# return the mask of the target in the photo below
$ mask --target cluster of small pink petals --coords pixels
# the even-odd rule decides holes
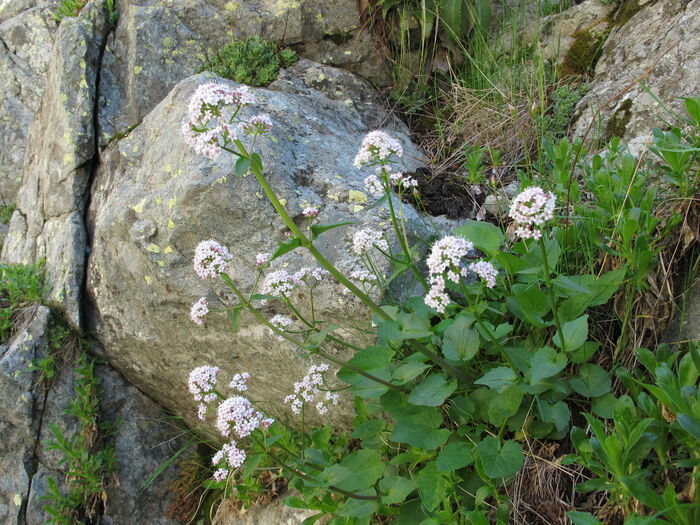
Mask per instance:
[[[453,236],[446,236],[435,243],[426,261],[428,268],[431,288],[425,298],[425,303],[440,313],[444,313],[446,307],[449,303],[449,297],[446,291],[446,280],[456,283],[467,273],[467,269],[461,267],[461,261],[473,248],[473,243],[461,237]]]
[[[247,437],[255,430],[261,427],[267,428],[274,420],[264,418],[263,414],[254,409],[253,405],[247,398],[240,396],[235,396],[227,399],[218,405],[216,426],[222,436],[229,437],[232,431],[241,438]]]
[[[271,259],[272,254],[268,253],[258,253],[255,258],[255,263],[258,268],[262,267],[269,263]]]
[[[268,132],[272,129],[273,125],[271,118],[267,114],[262,114],[250,118],[247,122],[242,124],[243,132],[247,135],[260,135]]]
[[[190,372],[188,382],[189,391],[193,396],[195,401],[209,403],[217,398],[214,390],[217,383],[217,375],[221,368],[209,366],[202,366],[194,369]]]
[[[292,280],[299,284],[303,282],[310,286],[314,286],[330,275],[328,271],[322,268],[317,268],[303,267],[292,275]]]
[[[214,472],[213,476],[212,476],[215,481],[219,482],[224,481],[228,478],[230,471],[227,469],[223,468],[219,468]]]
[[[241,373],[236,373],[232,378],[231,382],[229,383],[229,387],[240,392],[248,390],[247,382],[250,378],[250,374],[246,372]]]
[[[265,277],[261,285],[260,294],[278,297],[285,296],[291,293],[295,286],[299,285],[300,281],[290,274],[286,270],[282,269],[271,272]]]
[[[290,404],[292,412],[299,416],[305,404],[314,402],[317,396],[321,394],[320,388],[323,384],[323,374],[329,370],[328,364],[312,365],[308,370],[307,375],[299,382],[295,383],[294,388],[294,393],[286,397],[284,402]],[[330,392],[326,392],[325,401],[317,402],[316,407],[320,414],[325,414],[327,411],[328,404],[338,405],[338,395]]]
[[[196,324],[200,325],[204,325],[204,318],[209,311],[206,297],[201,297],[192,305],[190,315],[191,320]]]
[[[314,217],[318,215],[319,211],[317,208],[308,206],[310,207],[306,207],[302,210],[302,214],[306,217],[309,218]]]
[[[404,188],[417,188],[418,184],[417,180],[409,176],[403,174],[403,173],[398,172],[390,175],[389,179],[391,183],[397,186]]]
[[[247,456],[245,451],[239,448],[238,447],[236,441],[231,441],[231,442],[224,444],[220,450],[212,457],[212,463],[215,467],[220,466],[222,462],[227,466],[218,468],[213,475],[214,481],[224,481],[230,474],[230,468],[238,468],[244,463]]]
[[[270,324],[272,325],[280,331],[285,331],[285,329],[293,324],[293,320],[289,317],[278,314],[270,319]],[[274,335],[276,335],[277,339],[281,341],[285,341],[285,338],[271,330]]]
[[[382,184],[378,176],[373,174],[365,178],[364,182],[364,186],[367,192],[376,197],[383,195],[384,189]]]
[[[211,128],[199,130],[190,122],[186,122],[181,128],[186,143],[198,153],[204,155],[214,161],[220,155],[221,151],[219,139],[222,133],[223,129],[218,126]]]
[[[496,284],[496,280],[498,273],[495,267],[491,263],[484,261],[477,261],[479,262],[471,263],[468,267],[470,271],[478,275],[484,282],[488,288],[493,288]]]
[[[383,131],[376,130],[367,134],[364,139],[354,161],[354,166],[358,169],[367,164],[385,163],[393,156],[401,157],[403,153],[403,149],[401,143]]]
[[[329,410],[329,406],[337,406],[340,398],[339,394],[334,392],[327,391],[325,394],[325,399],[316,403],[316,409],[320,415],[325,415]]]
[[[369,228],[365,228],[356,232],[353,237],[353,251],[359,255],[364,255],[373,247],[383,251],[388,251],[388,243],[383,237],[382,233],[378,231]]]
[[[227,248],[212,240],[200,241],[196,248],[193,263],[195,272],[203,279],[215,277],[220,273],[225,273],[233,257]]]
[[[537,239],[541,238],[542,233],[539,227],[554,217],[554,211],[556,203],[555,195],[551,192],[545,192],[541,187],[529,187],[514,198],[509,211],[509,215],[517,225],[515,234],[524,239],[530,238]]]
[[[377,276],[373,273],[366,269],[362,268],[360,269],[355,269],[349,272],[348,276],[350,280],[358,284],[363,291],[367,293],[377,284],[378,280]],[[348,295],[352,292],[345,288],[342,293]]]

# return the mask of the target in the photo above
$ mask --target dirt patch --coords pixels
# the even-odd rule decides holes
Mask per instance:
[[[470,218],[475,215],[475,211],[480,205],[480,196],[471,191],[463,178],[448,174],[437,174],[427,168],[419,168],[416,172],[408,174],[416,179],[418,183],[418,195],[407,194],[403,197],[404,201],[416,207],[421,211],[433,216],[445,215],[450,219]]]

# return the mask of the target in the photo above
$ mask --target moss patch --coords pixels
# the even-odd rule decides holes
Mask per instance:
[[[655,4],[657,0],[653,0],[642,5],[641,4],[640,0],[623,0],[610,18],[611,24],[619,27],[623,26],[636,14],[644,8]]]
[[[632,100],[628,98],[629,99],[624,100],[620,106],[610,118],[606,124],[605,137],[606,142],[610,140],[611,138],[616,137],[622,138],[630,121],[632,116],[631,112]]]
[[[603,45],[609,33],[609,29],[601,33],[593,29],[588,29],[575,32],[573,36],[573,41],[563,60],[561,68],[561,73],[562,77],[587,75],[592,72],[596,64],[602,53]]]

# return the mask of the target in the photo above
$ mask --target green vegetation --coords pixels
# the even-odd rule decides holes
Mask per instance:
[[[43,268],[43,261],[36,265],[8,265],[0,264],[0,341],[6,341],[10,335],[14,325],[15,316],[24,308],[41,301],[42,294]]]
[[[564,57],[561,69],[561,75],[565,78],[569,76],[586,76],[591,74],[594,69],[596,64],[602,53],[602,47],[609,33],[606,31],[601,33],[594,30],[582,30],[573,35],[574,40]]]
[[[56,525],[72,525],[76,523],[92,523],[103,510],[105,485],[109,476],[114,470],[116,460],[114,448],[103,444],[104,434],[100,435],[100,430],[107,430],[99,421],[100,382],[95,373],[95,362],[86,352],[80,354],[75,371],[77,378],[74,392],[75,396],[65,414],[79,421],[79,430],[71,437],[65,436],[56,424],[49,424],[54,439],[45,443],[48,450],[57,450],[63,454],[62,464],[67,467],[65,491],[60,490],[57,480],[48,478],[49,491],[43,498],[45,512],[51,517],[47,522]]]
[[[62,0],[60,5],[53,15],[56,22],[60,23],[64,18],[69,17],[76,17],[87,3],[87,0]]]
[[[16,208],[14,204],[4,206],[0,206],[0,224],[6,225],[9,224],[12,215]]]
[[[544,138],[550,141],[560,140],[568,135],[568,128],[574,114],[575,108],[578,101],[589,91],[589,87],[586,83],[577,85],[562,85],[556,88],[551,95],[551,111],[542,117],[542,125]]]
[[[287,49],[279,50],[275,44],[259,38],[246,38],[248,39],[234,41],[224,46],[216,52],[205,69],[210,70],[222,77],[253,86],[266,86],[277,79],[280,66],[287,68],[299,59],[293,50]]]

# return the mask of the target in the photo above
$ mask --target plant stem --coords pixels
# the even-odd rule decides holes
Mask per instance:
[[[564,336],[561,323],[559,317],[555,298],[550,276],[550,271],[543,237],[540,237],[539,241],[540,249],[543,261],[545,283],[547,288],[550,300],[555,323],[559,334],[559,341],[563,352],[566,352],[566,345],[564,340]]]
[[[439,356],[422,343],[415,339],[409,339],[408,341],[411,345],[415,349],[440,366],[451,375],[465,381],[469,381],[469,378],[465,372]]]

